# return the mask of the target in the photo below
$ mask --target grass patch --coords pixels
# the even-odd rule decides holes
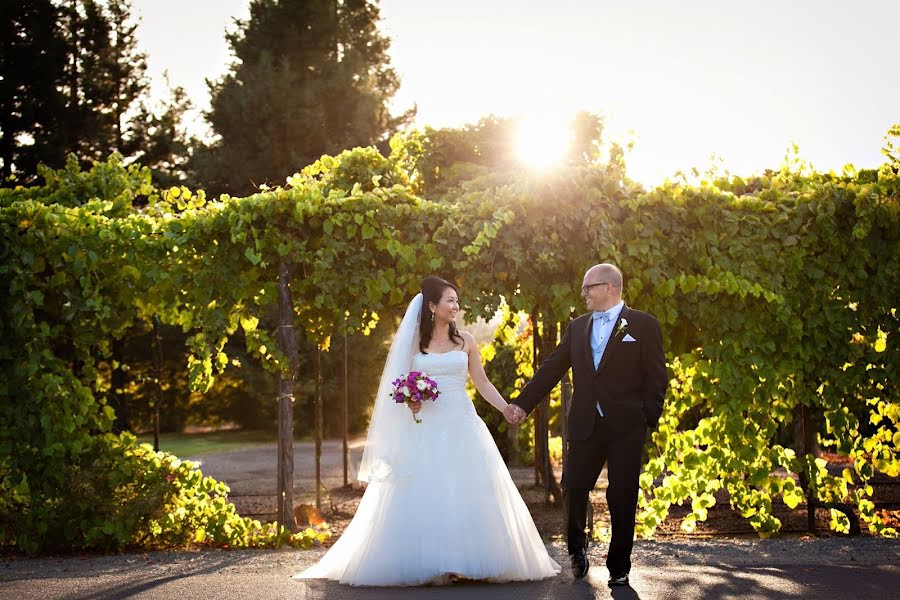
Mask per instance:
[[[228,430],[198,433],[173,433],[161,434],[159,440],[160,450],[171,453],[180,457],[193,457],[208,453],[232,450],[269,443],[277,442],[274,432],[262,431]],[[153,433],[138,435],[138,442],[153,445]]]

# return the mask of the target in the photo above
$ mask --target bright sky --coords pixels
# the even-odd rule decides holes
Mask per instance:
[[[382,30],[393,39],[390,57],[403,82],[394,104],[397,112],[417,103],[417,125],[456,126],[490,113],[506,116],[524,115],[554,123],[582,108],[607,115],[608,137],[636,143],[627,159],[630,176],[653,185],[678,170],[708,166],[714,152],[732,172],[743,175],[780,164],[791,141],[800,145],[800,154],[819,170],[839,169],[849,161],[862,168],[881,164],[882,138],[891,124],[900,121],[900,79],[897,75],[896,23],[900,22],[900,3],[895,0],[731,0],[629,0],[555,0],[549,3],[515,0],[382,0]],[[231,58],[223,34],[234,18],[248,16],[247,0],[134,0],[135,13],[144,19],[138,32],[154,79],[167,69],[172,83],[183,85],[199,107],[209,106],[205,78],[221,76]]]

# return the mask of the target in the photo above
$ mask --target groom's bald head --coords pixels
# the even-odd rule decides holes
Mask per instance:
[[[599,280],[608,282],[613,287],[621,294],[623,283],[623,276],[621,272],[615,265],[608,263],[603,263],[592,266],[585,274],[585,280]]]

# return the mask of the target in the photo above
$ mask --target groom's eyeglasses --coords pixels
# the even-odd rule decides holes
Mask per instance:
[[[582,286],[581,290],[583,294],[584,293],[585,293],[594,287],[604,285],[610,285],[610,283],[608,282],[599,282],[601,283],[596,283]]]

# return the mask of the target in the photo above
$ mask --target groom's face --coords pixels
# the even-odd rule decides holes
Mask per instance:
[[[582,294],[588,311],[601,311],[606,310],[615,303],[610,302],[611,286],[602,276],[602,273],[589,271],[584,277],[582,287]]]

